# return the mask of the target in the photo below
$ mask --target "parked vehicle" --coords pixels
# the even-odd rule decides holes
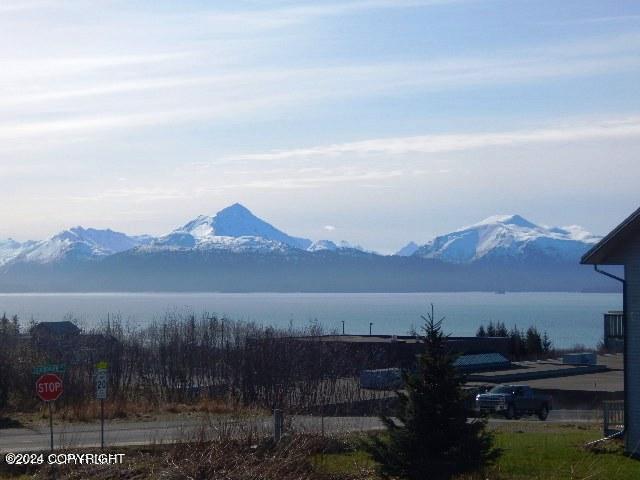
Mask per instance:
[[[503,415],[508,419],[518,418],[524,415],[537,415],[539,419],[543,421],[547,419],[549,412],[552,408],[552,396],[536,393],[529,386],[523,385],[499,385],[494,387],[486,393],[476,395],[476,408],[482,413],[495,413]]]

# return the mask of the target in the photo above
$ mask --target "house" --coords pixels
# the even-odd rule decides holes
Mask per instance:
[[[42,322],[35,325],[30,329],[29,334],[23,336],[24,340],[29,342],[51,362],[72,365],[81,364],[87,362],[91,363],[99,360],[111,358],[110,356],[119,343],[116,337],[108,333],[86,333],[71,321],[58,321],[56,322]]]
[[[80,334],[80,330],[72,321],[60,321],[56,322],[42,322],[37,324],[31,328],[30,332],[32,336],[43,336],[66,337],[74,337]]]
[[[582,264],[594,265],[595,270],[622,283],[623,289],[623,323],[624,341],[623,345],[624,357],[625,450],[631,455],[640,457],[640,207],[587,252],[581,259]],[[624,267],[624,279],[598,267],[602,265],[620,265]]]

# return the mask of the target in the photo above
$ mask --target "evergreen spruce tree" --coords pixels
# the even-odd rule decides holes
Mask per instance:
[[[486,337],[487,335],[486,331],[485,330],[484,325],[481,324],[477,331],[476,336],[477,337]]]
[[[543,337],[542,343],[542,347],[543,353],[548,353],[551,351],[552,347],[552,343],[546,331],[545,330]]]
[[[526,354],[526,345],[522,333],[515,324],[510,331],[509,336],[511,340],[511,353],[515,359],[519,359],[523,358]]]
[[[432,304],[431,311],[424,318],[424,350],[419,359],[417,372],[405,375],[406,390],[398,393],[400,404],[396,420],[385,416],[381,417],[387,429],[387,437],[372,436],[368,448],[374,459],[381,464],[381,474],[417,480],[431,479],[435,480],[448,479],[457,474],[475,471],[496,459],[500,452],[492,447],[492,436],[486,429],[486,422],[482,420],[467,422],[469,407],[468,397],[463,388],[464,379],[454,366],[455,357],[447,348],[446,336],[441,331],[442,320],[435,321]]]
[[[493,321],[490,321],[487,327],[487,328],[486,332],[488,337],[495,337],[496,335],[496,328],[494,325]]]
[[[502,322],[497,322],[495,332],[495,336],[500,337],[508,337],[509,335],[508,331],[504,323]]]
[[[542,338],[539,332],[535,326],[530,326],[526,333],[525,341],[527,354],[534,355],[542,353],[543,349],[543,343]]]

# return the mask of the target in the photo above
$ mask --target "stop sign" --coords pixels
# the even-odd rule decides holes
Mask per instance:
[[[56,374],[50,372],[39,377],[36,383],[36,394],[44,401],[54,401],[58,399],[63,392],[63,384],[61,378]]]

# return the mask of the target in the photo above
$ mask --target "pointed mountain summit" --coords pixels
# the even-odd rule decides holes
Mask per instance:
[[[478,261],[510,261],[527,262],[550,261],[576,261],[598,238],[578,226],[564,227],[548,227],[537,225],[519,215],[494,215],[475,224],[435,238],[418,249],[414,254],[426,258],[438,259],[450,263],[470,263]]]
[[[172,245],[190,248],[197,245],[212,244],[233,244],[229,239],[249,237],[255,239],[261,239],[268,242],[275,242],[299,249],[306,249],[312,244],[311,240],[291,236],[278,229],[256,216],[248,209],[238,202],[221,210],[213,216],[201,215],[158,241],[164,245]]]
[[[411,241],[395,253],[396,256],[410,256],[414,254],[420,247],[415,242]]]
[[[516,227],[534,229],[539,227],[521,216],[516,214],[512,214],[510,215],[497,215],[491,216],[471,226],[497,225],[496,224],[508,225]]]

